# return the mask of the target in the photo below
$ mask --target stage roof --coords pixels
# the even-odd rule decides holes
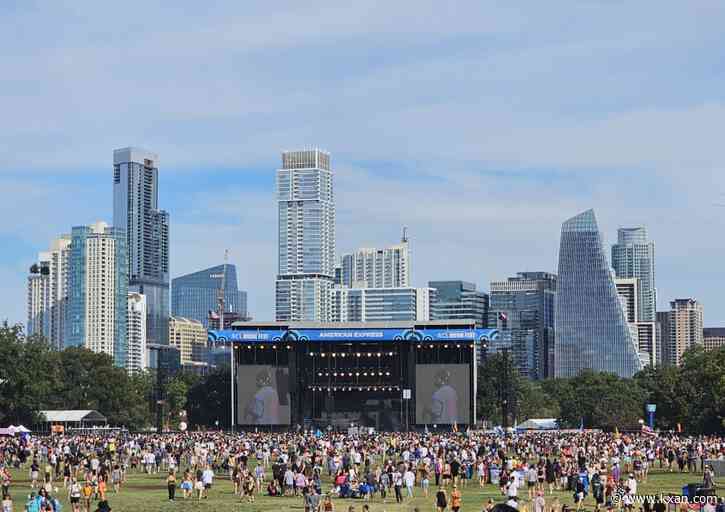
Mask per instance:
[[[208,330],[208,341],[214,343],[237,342],[262,343],[260,342],[300,342],[313,341],[317,342],[354,341],[364,342],[379,341],[397,341],[486,342],[497,338],[499,332],[495,329],[476,329],[470,321],[437,321],[433,322],[365,322],[343,323],[263,322],[239,322],[234,324],[232,330]]]

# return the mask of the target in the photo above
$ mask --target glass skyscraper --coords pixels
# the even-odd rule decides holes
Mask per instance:
[[[499,329],[499,338],[497,344],[492,345],[494,351],[498,345],[510,348],[515,365],[521,374],[533,379],[547,378],[553,376],[554,317],[557,282],[557,275],[545,272],[522,272],[504,281],[491,282],[488,327]]]
[[[125,230],[127,237],[129,290],[146,296],[147,312],[147,338],[149,344],[168,344],[169,298],[169,216],[167,212],[158,209],[158,155],[140,149],[128,147],[114,151],[113,181],[113,224],[115,228]]]
[[[281,321],[312,321],[325,322],[331,319],[331,294],[335,273],[335,206],[333,190],[333,180],[329,154],[318,149],[282,152],[282,168],[277,171],[278,233],[278,272],[276,284],[276,320]]]
[[[618,242],[612,246],[611,254],[613,270],[618,278],[638,278],[637,288],[638,298],[638,312],[636,321],[643,322],[656,322],[656,300],[654,243],[648,239],[646,227],[635,227],[633,228],[619,228],[618,233]]]
[[[223,264],[172,279],[171,293],[172,303],[172,312],[174,317],[181,317],[201,322],[208,329],[208,312],[218,310],[218,292],[221,286],[225,265]],[[247,317],[247,293],[239,290],[235,264],[226,264],[225,293],[225,313],[237,313],[241,319]]]
[[[489,297],[485,292],[477,291],[474,283],[462,281],[429,281],[428,286],[436,290],[437,296],[431,307],[431,316],[433,320],[452,320],[461,319],[474,321],[477,328],[486,328],[488,320]]]
[[[611,372],[623,377],[630,377],[642,368],[636,339],[628,324],[625,310],[619,298],[593,210],[588,210],[564,222],[561,232],[555,323],[555,377],[573,377],[587,369]]]

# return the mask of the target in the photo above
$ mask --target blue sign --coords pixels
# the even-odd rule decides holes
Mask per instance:
[[[285,330],[255,329],[233,330],[208,330],[208,341],[214,343],[242,342],[254,343],[269,342],[322,342],[329,341],[333,342],[344,341],[407,341],[411,342],[438,341],[458,342],[465,341],[488,341],[498,339],[498,329],[423,329],[419,330],[409,329],[375,329],[371,328],[345,329],[327,328],[329,329],[305,329]]]

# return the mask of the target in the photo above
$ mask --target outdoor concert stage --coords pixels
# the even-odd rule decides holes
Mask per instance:
[[[342,323],[324,323],[237,322],[228,331],[209,331],[209,343],[231,343],[235,346],[236,408],[236,423],[244,428],[265,427],[289,428],[304,427],[346,429],[352,425],[386,431],[397,431],[424,426],[446,428],[476,423],[475,402],[477,355],[498,333],[493,329],[477,329],[468,321],[434,321],[430,322]]]

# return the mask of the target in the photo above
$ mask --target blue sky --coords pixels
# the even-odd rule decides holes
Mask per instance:
[[[406,224],[412,239],[414,285],[437,279],[467,279],[487,291],[489,282],[525,270],[556,270],[560,223],[581,211],[594,206],[608,242],[615,240],[617,227],[645,224],[656,243],[659,306],[676,297],[694,296],[705,304],[705,325],[725,325],[725,299],[721,291],[725,220],[725,185],[723,142],[725,119],[725,5],[721,2],[634,2],[615,1],[543,2],[343,2],[157,2],[1,2],[0,6],[0,283],[0,318],[24,322],[26,270],[53,237],[75,225],[111,219],[111,150],[135,144],[160,154],[161,205],[171,213],[173,276],[219,263],[227,246],[256,319],[272,318],[276,254],[276,213],[272,184],[281,150],[316,145],[332,152],[336,188],[338,253],[357,247],[395,243]]]

